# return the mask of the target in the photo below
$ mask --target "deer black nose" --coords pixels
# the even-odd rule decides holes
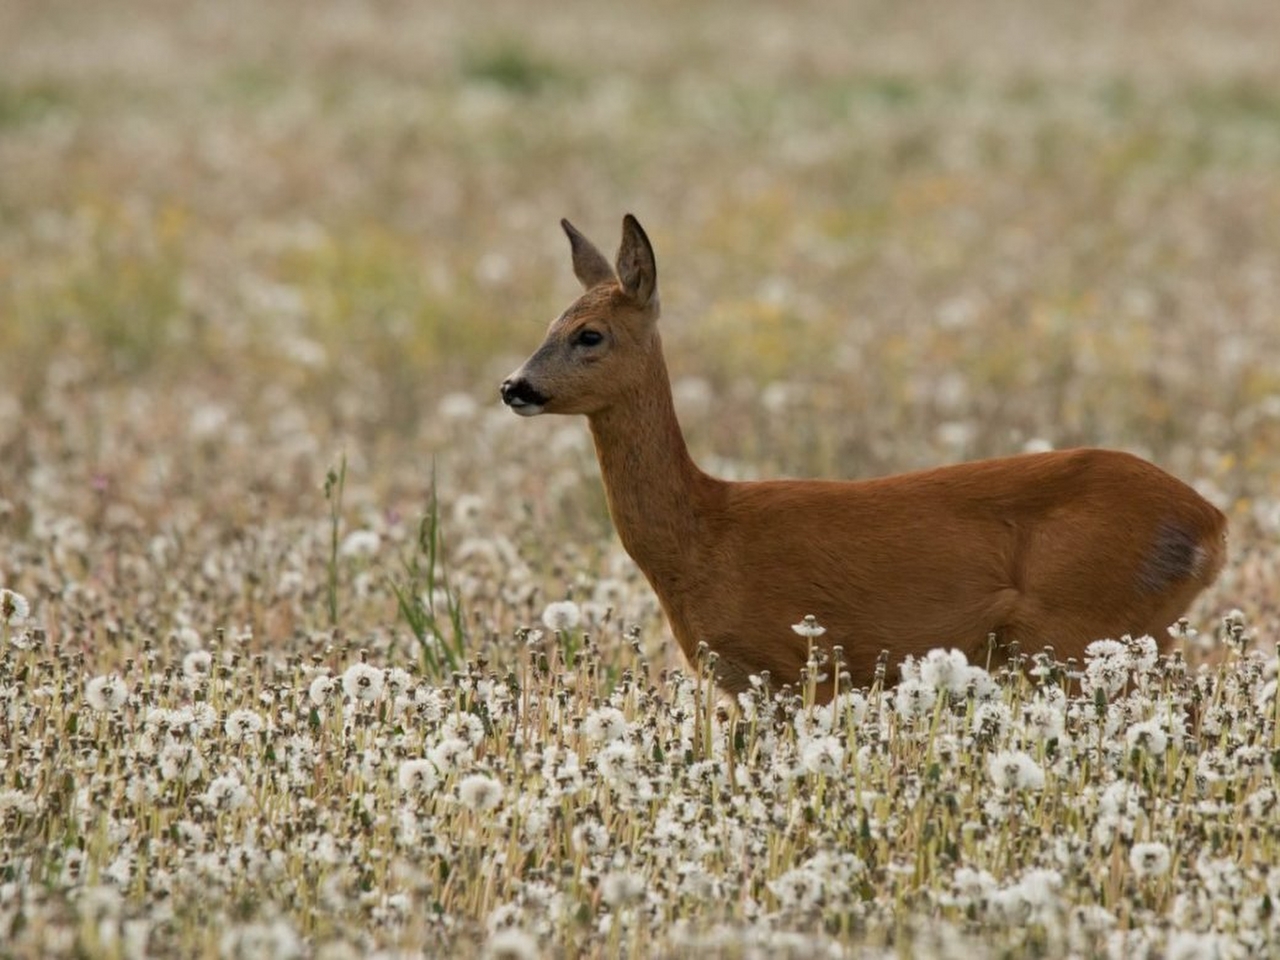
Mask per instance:
[[[530,405],[537,406],[545,405],[548,398],[535,389],[528,381],[522,378],[516,379],[509,378],[502,383],[500,390],[501,396],[505,404],[514,407],[518,407]]]

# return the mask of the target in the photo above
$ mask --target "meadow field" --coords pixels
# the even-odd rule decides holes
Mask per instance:
[[[8,0],[0,7],[0,958],[612,957],[1229,958],[1280,955],[1280,737],[1276,647],[1280,629],[1280,24],[1275,0],[1077,2],[603,2]],[[903,688],[850,691],[826,708],[761,692],[729,702],[678,654],[649,589],[614,537],[584,421],[512,416],[496,391],[577,292],[560,216],[612,251],[626,211],[642,219],[656,247],[676,405],[696,460],[723,477],[868,476],[1031,449],[1098,444],[1139,452],[1192,484],[1231,516],[1231,560],[1189,614],[1168,657],[1142,638],[1110,638],[1084,662],[990,671],[940,651],[914,666]]]

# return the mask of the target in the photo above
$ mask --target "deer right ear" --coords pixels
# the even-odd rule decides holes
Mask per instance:
[[[586,289],[590,290],[595,287],[615,280],[614,270],[602,253],[566,219],[561,219],[561,225],[569,239],[571,246],[573,267],[575,275]]]
[[[650,241],[636,218],[628,213],[624,218],[622,242],[617,261],[617,274],[623,290],[639,308],[657,307],[657,292],[656,261]]]

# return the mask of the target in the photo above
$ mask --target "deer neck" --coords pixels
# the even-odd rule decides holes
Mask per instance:
[[[698,504],[708,479],[690,458],[676,415],[665,363],[658,349],[643,389],[589,418],[612,521],[625,548],[652,582],[679,575],[679,566],[695,535]]]

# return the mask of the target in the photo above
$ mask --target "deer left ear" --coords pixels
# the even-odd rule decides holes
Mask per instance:
[[[634,216],[628,214],[624,217],[622,241],[617,260],[616,271],[624,293],[640,308],[657,307],[657,295],[656,263],[652,246],[643,229]]]

